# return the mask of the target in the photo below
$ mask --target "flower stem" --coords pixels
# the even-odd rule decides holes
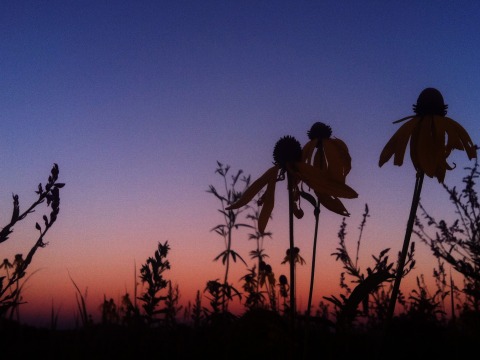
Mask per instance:
[[[225,288],[227,288],[228,284],[228,279],[230,264],[230,255],[232,239],[232,229],[230,225],[228,228],[227,249],[227,256],[225,269],[224,284]],[[223,313],[226,313],[228,308],[228,304],[225,291],[224,293],[223,291],[222,300],[222,309]]]
[[[389,305],[387,321],[391,321],[393,318],[396,302],[398,295],[401,280],[403,276],[404,268],[409,246],[411,236],[413,229],[414,222],[420,198],[424,176],[424,172],[418,172],[416,178],[415,187],[412,201],[411,208],[404,240],[402,251],[398,262],[394,285],[392,292],[391,299]]]
[[[316,250],[317,240],[318,234],[318,230],[319,218],[320,210],[318,206],[316,206],[314,210],[315,222],[314,240],[313,243],[312,259],[311,272],[310,282],[309,295],[307,309],[307,319],[310,315],[311,311],[311,306],[313,293],[314,279],[315,270]]]
[[[314,239],[313,244],[312,259],[311,272],[309,293],[307,309],[306,314],[305,333],[304,338],[304,359],[307,359],[309,338],[310,324],[310,319],[312,299],[313,293],[314,281],[315,267],[316,253],[316,249],[318,234],[318,229],[320,209],[318,205],[314,207],[315,224]]]
[[[290,257],[289,261],[290,269],[290,314],[292,330],[294,329],[296,308],[295,299],[295,269],[294,246],[294,230],[293,223],[294,225],[293,214],[293,208],[294,204],[293,193],[293,180],[291,175],[287,171],[287,175],[289,206],[289,251]]]

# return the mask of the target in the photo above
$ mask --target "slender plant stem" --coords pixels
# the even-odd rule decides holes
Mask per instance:
[[[313,292],[314,282],[315,271],[316,257],[316,250],[318,234],[318,229],[320,209],[317,205],[314,210],[315,222],[315,226],[313,246],[312,257],[311,273],[310,282],[309,295],[307,309],[307,318],[310,317]]]
[[[227,256],[225,269],[224,284],[226,288],[228,284],[228,278],[230,263],[230,254],[232,238],[232,230],[230,226],[228,228],[227,249]],[[222,309],[225,314],[226,310],[227,312],[228,306],[226,298],[226,294],[227,293],[223,292],[222,299]]]
[[[294,329],[296,309],[295,298],[295,269],[294,246],[294,238],[293,215],[293,204],[294,204],[292,187],[293,185],[293,180],[290,174],[287,172],[288,193],[289,207],[289,252],[290,260],[289,258],[290,272],[290,314],[292,330]]]
[[[396,273],[395,280],[389,305],[388,314],[387,320],[390,322],[393,318],[396,302],[398,295],[401,281],[403,274],[406,258],[408,251],[411,236],[417,209],[420,199],[420,193],[421,193],[424,176],[424,172],[418,172],[416,178],[415,187],[412,201],[411,208],[406,230],[402,251],[399,260]]]
[[[134,260],[134,294],[134,308],[136,311],[137,307],[137,291],[138,285],[136,271],[136,261]]]
[[[454,289],[454,283],[452,278],[451,269],[450,272],[450,284],[451,310],[451,319],[452,323],[454,323],[456,318],[455,313],[455,308]]]
[[[260,276],[260,266],[262,258],[261,259],[260,252],[259,240],[257,237],[257,254],[259,254],[258,258],[257,267],[257,275],[256,290],[257,294],[259,294],[260,288],[260,280],[259,282]]]
[[[309,293],[307,309],[306,314],[305,331],[304,340],[304,354],[303,359],[307,359],[309,341],[310,325],[310,319],[312,299],[313,295],[314,280],[316,257],[316,249],[318,234],[318,229],[320,209],[318,205],[314,209],[315,222],[314,239],[313,244],[312,259],[311,272]]]

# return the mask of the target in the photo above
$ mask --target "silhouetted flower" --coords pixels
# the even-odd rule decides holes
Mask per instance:
[[[380,167],[394,155],[394,165],[402,166],[407,144],[410,140],[410,154],[412,162],[417,172],[421,171],[431,178],[436,177],[439,183],[443,183],[446,171],[454,168],[447,163],[447,158],[453,149],[464,150],[470,160],[477,157],[476,148],[466,130],[457,122],[446,116],[448,105],[444,104],[443,96],[436,88],[427,88],[422,91],[417,100],[417,104],[413,105],[414,114],[393,122],[397,123],[409,119],[406,123],[401,126],[386,144],[380,155],[379,163]]]
[[[8,268],[13,268],[13,265],[9,262],[8,258],[5,258],[2,263],[1,265],[0,263],[0,269],[4,268],[6,270],[10,269]]]
[[[345,183],[346,177],[351,169],[351,159],[347,145],[340,139],[331,137],[332,131],[330,126],[320,122],[315,122],[307,133],[310,140],[304,146],[302,152],[303,161],[314,166],[326,174],[327,177],[339,182]],[[328,193],[315,191],[317,197],[320,204],[331,211],[344,216],[349,216],[348,212],[338,197]]]
[[[17,271],[22,267],[24,262],[23,255],[21,254],[16,254],[14,258],[14,260],[13,264],[15,267],[16,271]]]
[[[302,149],[300,144],[293,136],[283,136],[276,144],[273,151],[274,165],[248,187],[240,198],[233,204],[226,208],[226,210],[236,209],[246,205],[266,186],[266,190],[257,203],[262,207],[259,217],[258,222],[259,233],[264,233],[268,221],[271,215],[274,205],[274,201],[276,182],[284,180],[286,172],[293,178],[293,188],[289,190],[293,192],[294,201],[298,202],[299,196],[298,183],[303,182],[316,192],[330,194],[337,197],[354,198],[359,196],[353,189],[341,182],[327,177],[320,169],[313,166],[302,161]],[[303,212],[295,202],[294,213],[297,218],[303,217]]]
[[[299,263],[301,264],[299,265],[303,265],[306,263],[304,259],[299,255],[300,250],[298,247],[294,247],[292,256],[289,249],[286,250],[286,255],[283,261],[282,260],[282,264],[289,263],[291,263],[292,260],[294,264]]]
[[[279,284],[284,286],[287,285],[288,285],[288,280],[286,276],[282,274],[281,276],[280,274],[279,280]]]
[[[287,298],[289,289],[288,280],[286,276],[282,274],[281,276],[280,274],[279,280],[280,294],[283,298]]]
[[[267,279],[269,281],[268,282],[271,286],[275,286],[275,282],[276,282],[274,273],[273,273],[271,265],[267,264],[263,261],[261,261],[259,265],[259,283],[262,287],[265,283]]]
[[[446,117],[448,107],[444,102],[442,94],[436,88],[425,88],[417,98],[417,103],[412,106],[416,115],[407,116],[393,123],[409,120],[398,129],[385,146],[380,155],[379,163],[380,167],[394,155],[394,164],[401,167],[408,142],[410,142],[410,156],[416,172],[416,178],[411,207],[402,248],[398,261],[395,279],[391,294],[387,317],[390,322],[394,315],[395,307],[400,291],[400,286],[409,249],[409,245],[423,184],[424,176],[436,177],[439,183],[443,183],[447,169],[452,171],[453,167],[447,163],[447,159],[453,149],[464,150],[470,160],[477,157],[477,148],[473,143],[469,135],[463,127],[451,118]]]

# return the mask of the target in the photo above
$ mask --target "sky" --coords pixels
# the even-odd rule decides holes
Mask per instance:
[[[205,307],[208,301],[203,293],[208,280],[223,279],[225,267],[212,259],[225,249],[223,239],[210,230],[223,222],[218,200],[206,190],[213,184],[221,193],[224,180],[215,172],[218,161],[231,167],[228,177],[241,169],[254,180],[272,165],[274,144],[283,136],[293,136],[302,144],[307,143],[307,131],[318,120],[332,127],[333,135],[348,144],[353,167],[346,181],[360,196],[342,201],[351,215],[347,219],[347,246],[354,255],[365,203],[371,211],[362,235],[359,264],[363,270],[374,265],[372,256],[389,247],[392,260],[401,249],[415,181],[415,171],[407,154],[403,167],[394,166],[391,161],[379,168],[379,154],[399,125],[391,122],[414,113],[412,107],[423,88],[438,88],[449,106],[447,113],[468,131],[475,145],[480,143],[478,116],[480,109],[480,3],[472,1],[114,1],[5,1],[0,2],[0,227],[10,223],[13,193],[19,195],[21,210],[35,201],[37,185],[45,183],[55,162],[60,168],[59,182],[67,184],[60,191],[60,214],[45,239],[49,244],[36,253],[23,289],[22,320],[47,326],[52,307],[63,322],[71,322],[77,312],[75,283],[84,295],[90,312],[96,316],[104,297],[118,301],[127,292],[132,294],[140,267],[162,242],[169,241],[171,269],[164,276],[179,286],[181,303],[193,302],[198,290],[202,294]],[[342,265],[334,257],[342,217],[325,209],[321,212],[315,276],[314,307],[324,297],[337,293]],[[286,184],[278,183],[273,217],[266,228],[273,234],[263,245],[277,277],[290,271],[282,262],[288,245],[288,215]],[[297,270],[297,305],[304,308],[307,302],[314,227],[312,209],[305,208],[305,217],[294,224],[296,242],[307,264]],[[0,244],[0,258],[12,259],[16,253],[26,254],[36,239],[35,221],[49,210],[41,208],[18,224],[7,242]],[[454,210],[446,193],[436,179],[425,178],[421,201],[437,218],[450,217]],[[430,277],[436,263],[426,246],[417,241],[417,268],[401,284],[406,290],[420,273]],[[464,152],[455,151],[449,160],[457,166],[446,175],[445,184],[461,186],[465,166],[473,165]],[[233,247],[252,267],[249,252],[256,246],[245,231],[234,232]],[[248,271],[241,261],[233,263],[229,279],[241,290],[238,280]]]

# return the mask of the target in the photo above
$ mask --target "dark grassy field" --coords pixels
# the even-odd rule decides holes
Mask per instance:
[[[1,359],[125,359],[129,358],[170,359],[196,359],[200,358],[225,359],[353,359],[358,358],[383,359],[464,359],[477,356],[480,349],[480,325],[477,319],[472,319],[471,324],[456,327],[395,318],[388,331],[383,327],[368,329],[353,329],[341,331],[314,318],[309,324],[301,323],[292,331],[286,319],[271,311],[253,311],[227,323],[220,321],[197,327],[179,324],[169,328],[161,327],[129,327],[117,325],[92,325],[91,327],[71,330],[53,330],[22,325],[14,322],[1,321]]]

